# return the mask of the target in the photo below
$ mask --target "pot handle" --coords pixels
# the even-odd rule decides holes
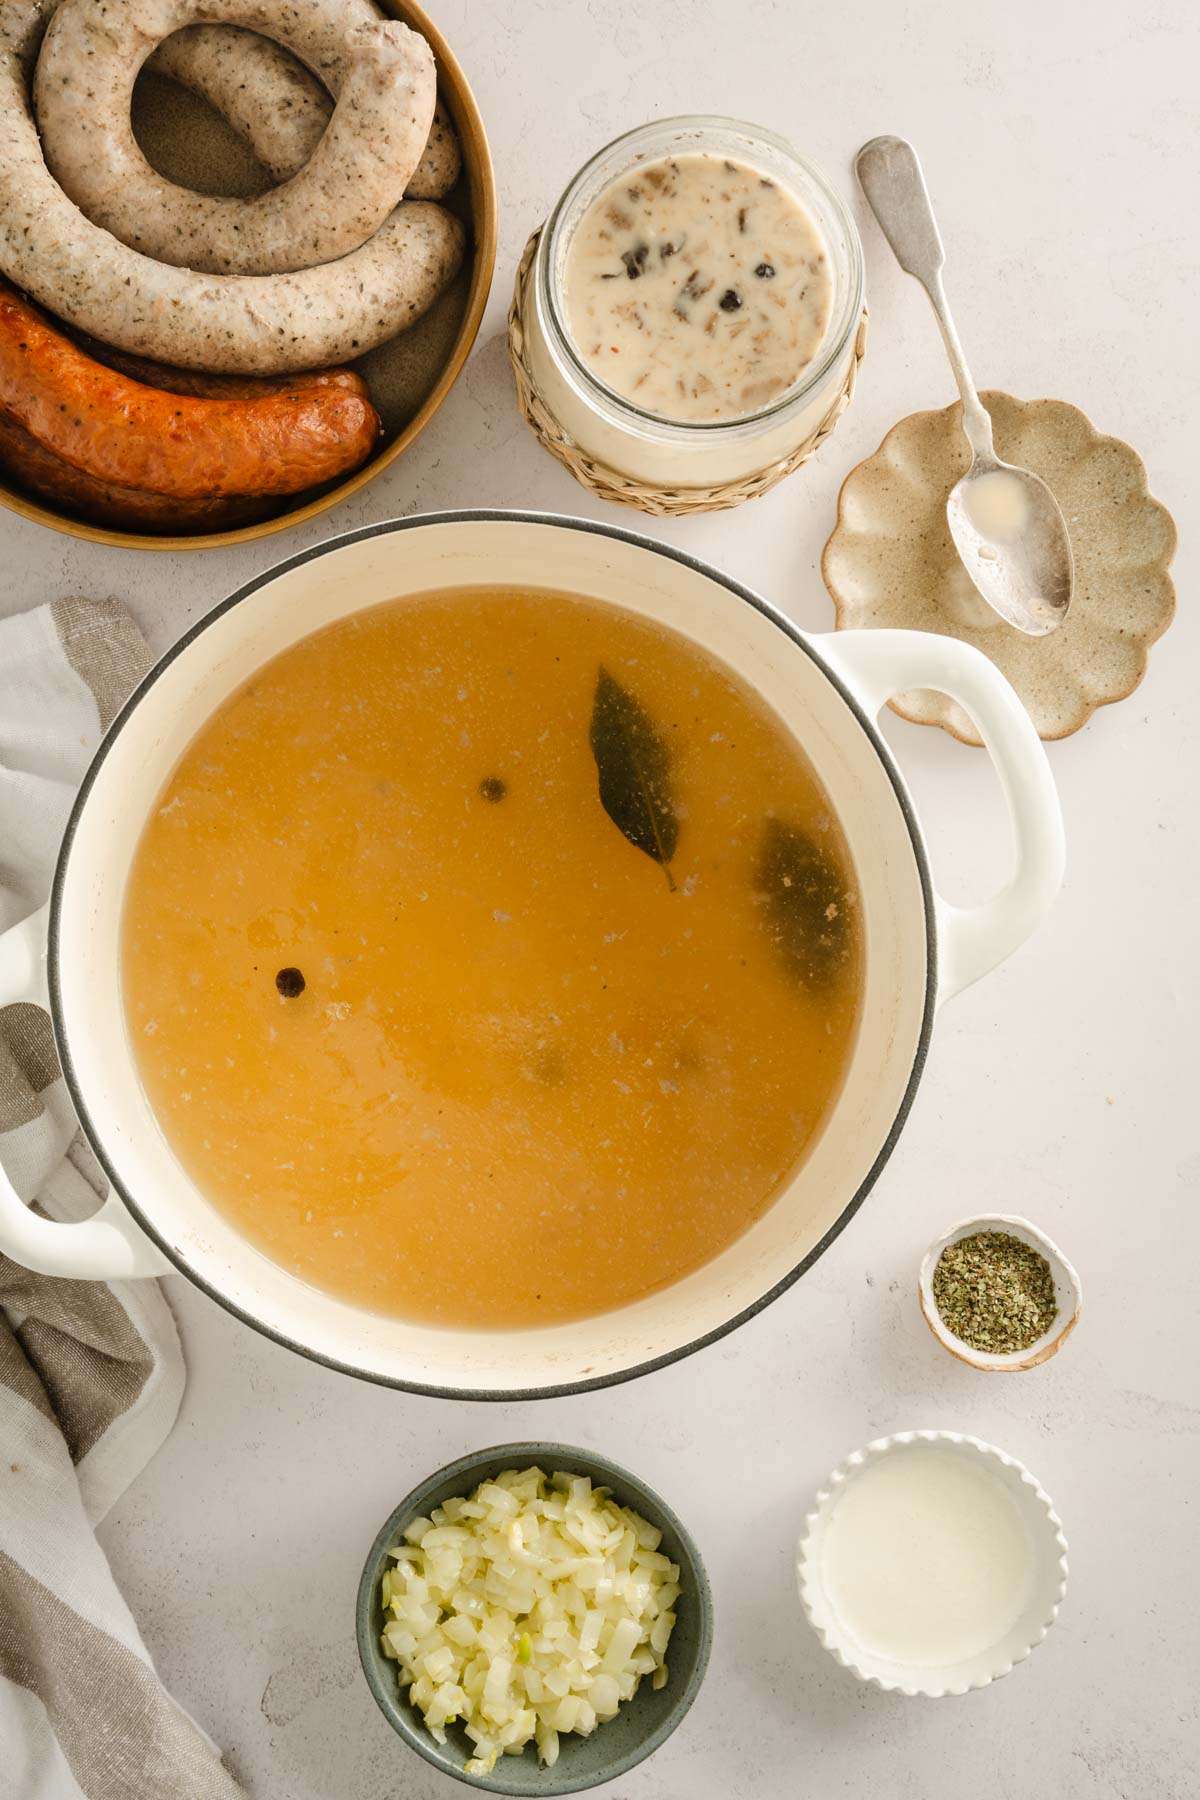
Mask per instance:
[[[937,1005],[958,994],[1010,956],[1039,924],[1061,886],[1066,858],[1061,808],[1043,744],[1015,691],[984,654],[957,639],[919,631],[880,629],[842,632],[821,637],[821,652],[873,719],[892,696],[910,688],[933,688],[957,700],[977,726],[1005,794],[1015,842],[1016,865],[1009,883],[980,906],[959,908],[935,893],[939,946]]]
[[[31,1210],[21,1199],[0,1166],[0,1250],[26,1269],[51,1276],[105,1281],[157,1276],[171,1271],[169,1262],[137,1227],[113,1190],[92,1218],[68,1223],[51,1220]],[[49,906],[40,909],[0,936],[0,1008],[21,1002],[49,1008],[46,963]]]

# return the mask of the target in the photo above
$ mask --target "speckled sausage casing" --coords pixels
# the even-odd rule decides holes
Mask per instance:
[[[329,122],[332,108],[327,91],[292,54],[270,39],[234,26],[196,25],[173,34],[154,51],[146,67],[194,91],[220,113],[277,182],[289,180],[308,162]],[[455,185],[461,171],[461,148],[447,109],[439,100],[425,149],[405,192],[408,199],[440,199]],[[359,0],[354,10],[365,18],[376,12],[369,0]]]
[[[0,10],[0,269],[61,318],[119,348],[183,367],[251,374],[304,370],[352,358],[402,331],[423,313],[453,277],[462,259],[466,236],[461,225],[441,208],[422,202],[404,202],[362,248],[334,263],[301,272],[260,277],[215,276],[160,264],[130,249],[89,221],[67,197],[45,165],[27,88],[36,51],[53,6],[45,0],[8,0]]]
[[[327,68],[333,43],[339,45],[339,96],[328,126],[309,160],[291,180],[255,199],[212,197],[176,185],[151,168],[135,139],[130,118],[136,74],[157,42],[198,17],[262,21],[273,9],[249,0],[83,0],[64,0],[48,28],[37,62],[34,96],[46,163],[64,190],[89,218],[128,245],[160,261],[214,273],[256,275],[307,268],[354,251],[378,230],[403,195],[429,137],[437,91],[433,56],[424,38],[395,20],[346,25],[346,0],[305,0],[303,7],[280,7],[279,30],[303,59]]]

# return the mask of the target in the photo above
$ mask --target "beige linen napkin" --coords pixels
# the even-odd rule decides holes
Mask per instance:
[[[0,1254],[0,1797],[16,1800],[237,1800],[242,1791],[221,1764],[218,1750],[163,1689],[92,1530],[146,1464],[175,1424],[185,1373],[175,1326],[156,1281],[88,1284],[31,1274]],[[72,798],[102,732],[150,659],[136,625],[116,603],[67,600],[0,622],[0,932],[43,904]],[[57,1219],[81,1218],[96,1208],[104,1180],[81,1139],[59,1070],[48,1018],[39,1008],[21,1005],[0,1009],[0,1164],[21,1197]]]

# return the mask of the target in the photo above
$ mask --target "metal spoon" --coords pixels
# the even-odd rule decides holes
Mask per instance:
[[[946,257],[917,155],[907,140],[881,135],[862,147],[855,162],[860,184],[902,269],[922,283],[933,306],[962,399],[962,426],[973,453],[972,466],[950,492],[947,504],[948,525],[960,557],[977,591],[1004,620],[1029,636],[1045,635],[1060,626],[1071,602],[1074,573],[1071,546],[1063,514],[1047,485],[1032,472],[1001,461],[994,450],[991,420],[973,384],[947,302],[940,273]]]

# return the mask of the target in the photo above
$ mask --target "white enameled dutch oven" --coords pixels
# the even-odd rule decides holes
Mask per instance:
[[[747,589],[683,554],[627,532],[552,516],[466,511],[368,526],[283,562],[210,612],[146,677],[108,731],[81,789],[65,835],[49,909],[0,938],[0,1005],[31,999],[50,1006],[66,1080],[86,1133],[113,1184],[110,1199],[90,1221],[61,1225],[30,1212],[0,1176],[0,1249],[32,1269],[80,1279],[155,1276],[176,1268],[247,1323],[312,1358],[382,1383],[448,1396],[497,1398],[577,1392],[650,1370],[720,1337],[779,1295],[822,1253],[864,1199],[894,1146],[916,1091],[936,1008],[1011,954],[1032,930],[1059,888],[1064,860],[1061,812],[1041,743],[1011,688],[982,654],[936,635],[887,630],[808,637]],[[817,1144],[787,1189],[755,1226],[714,1261],[667,1289],[612,1313],[550,1328],[475,1332],[408,1323],[358,1309],[302,1283],[255,1251],[207,1201],[173,1155],[144,1096],[123,1019],[119,926],[126,881],[143,825],[169,772],[199,727],[257,669],[307,634],[357,610],[407,594],[474,584],[562,590],[611,602],[681,632],[748,680],[799,740],[828,791],[849,843],[861,889],[867,954],[862,1020],[845,1087]],[[1007,796],[1015,838],[1015,870],[1006,887],[986,904],[963,911],[937,896],[911,798],[874,721],[893,692],[927,686],[953,695],[977,723]]]

